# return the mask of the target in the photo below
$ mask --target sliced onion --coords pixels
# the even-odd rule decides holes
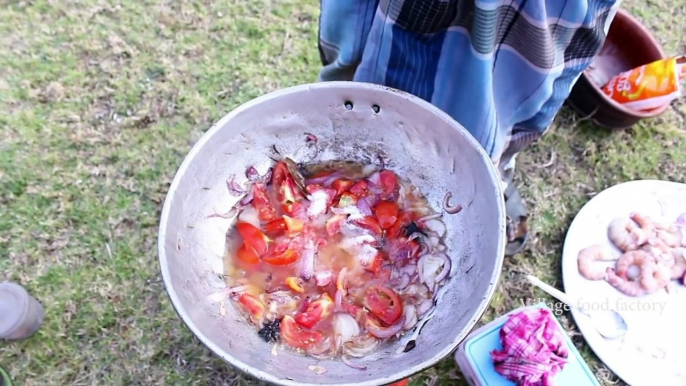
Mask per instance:
[[[337,312],[338,311],[342,310],[342,305],[343,293],[341,290],[337,290],[335,293],[334,300],[334,308]]]
[[[362,370],[366,370],[366,366],[356,365],[351,362],[344,356],[342,356],[341,359],[342,362],[348,366],[355,369]]]
[[[443,205],[443,209],[446,213],[453,214],[459,213],[462,209],[462,206],[458,204],[459,205],[451,206],[450,204],[450,200],[452,197],[452,192],[448,191],[445,196],[444,198]]]
[[[416,273],[417,273],[417,266],[414,264],[408,264],[399,269],[401,270],[400,271],[411,276],[412,275]]]
[[[245,206],[251,203],[254,197],[254,189],[251,185],[251,187],[246,195],[240,200],[240,204],[241,206]]]
[[[234,195],[235,196],[239,196],[247,192],[247,189],[246,189],[236,182],[235,177],[235,175],[231,175],[227,181],[227,186],[229,190],[230,194]]]
[[[343,350],[345,354],[354,357],[364,357],[372,352],[380,345],[380,341],[372,336],[367,335],[365,336],[360,336],[356,338],[351,342],[345,344]]]
[[[330,338],[327,338],[319,344],[315,346],[307,348],[307,353],[313,355],[319,355],[323,354],[331,349],[332,345],[332,342]]]
[[[359,199],[356,205],[362,215],[367,216],[371,216],[372,214],[372,210],[367,200],[365,199]]]
[[[430,310],[433,305],[433,301],[430,299],[423,299],[417,306],[416,311],[419,316],[423,315]]]
[[[411,278],[408,274],[402,274],[404,275],[400,276],[398,285],[395,287],[399,290],[403,290],[404,289],[410,284]]]
[[[686,225],[686,213],[683,213],[677,217],[676,223],[682,225]]]
[[[310,133],[304,133],[306,137],[306,142],[315,142],[315,144],[318,140],[318,139],[314,134]]]
[[[439,245],[440,241],[439,237],[433,235],[428,238],[428,243],[431,247],[435,248]]]
[[[424,220],[424,224],[427,229],[435,233],[438,238],[439,236],[439,238],[444,236],[446,232],[446,228],[445,224],[441,221],[437,219],[433,219],[425,221]]]
[[[387,339],[394,336],[401,331],[404,325],[405,321],[405,317],[401,316],[399,320],[392,325],[388,327],[382,327],[376,324],[372,320],[368,319],[365,325],[368,332],[378,338],[383,339]]]
[[[303,251],[299,263],[299,275],[303,280],[308,281],[313,277],[314,273],[315,258],[316,250],[312,242],[310,242]]]
[[[368,181],[369,182],[374,186],[372,187],[377,187],[381,185],[380,173],[378,171],[369,176]]]
[[[436,214],[432,214],[421,217],[418,220],[417,218],[417,222],[423,223],[424,222],[436,219],[441,218],[443,214],[442,213],[438,213]]]
[[[254,182],[259,181],[260,177],[260,176],[257,170],[252,166],[251,166],[246,169],[246,170],[245,174],[249,181]]]
[[[341,338],[343,344],[344,343],[348,342],[360,334],[360,328],[357,322],[354,317],[346,313],[339,313],[334,315],[334,332],[336,336]]]
[[[207,216],[207,218],[213,218],[217,217],[218,218],[222,218],[226,219],[234,217],[238,211],[237,210],[236,208],[231,208],[228,212],[224,213],[217,213],[216,211],[212,214]]]
[[[415,326],[418,320],[417,317],[417,313],[416,308],[414,305],[410,304],[405,304],[404,309],[404,315],[406,320],[403,326],[403,329],[408,330]]]
[[[376,193],[378,194],[372,194],[367,196],[365,199],[370,207],[373,207],[377,205],[381,200],[380,194]]]
[[[450,271],[451,267],[451,260],[443,253],[439,253],[437,254],[431,254],[422,256],[418,263],[419,278],[420,282],[425,283],[431,291],[436,283],[444,279]]]

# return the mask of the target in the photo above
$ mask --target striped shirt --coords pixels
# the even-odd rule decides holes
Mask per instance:
[[[319,81],[348,80],[381,84],[408,92],[426,100],[448,113],[477,139],[496,164],[502,165],[545,132],[578,78],[600,51],[608,29],[621,0],[321,0],[319,47],[324,66],[319,75]]]

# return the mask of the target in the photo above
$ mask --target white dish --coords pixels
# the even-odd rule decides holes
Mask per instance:
[[[575,310],[571,311],[573,318],[588,344],[600,359],[619,377],[632,386],[652,386],[656,384],[663,386],[686,386],[686,336],[683,332],[683,327],[686,323],[686,288],[674,280],[669,287],[669,293],[662,291],[652,295],[636,298],[627,296],[616,290],[605,281],[590,281],[579,275],[576,258],[581,249],[594,244],[603,244],[612,247],[619,256],[621,252],[607,238],[607,228],[611,221],[618,217],[628,217],[633,211],[673,223],[680,214],[686,212],[686,184],[665,181],[639,180],[616,185],[601,192],[588,202],[579,212],[569,228],[563,248],[562,265],[563,280],[565,292],[580,299],[581,305],[587,307],[602,307],[621,310],[627,319],[630,331],[624,338],[614,341],[607,340],[598,334],[587,316]]]

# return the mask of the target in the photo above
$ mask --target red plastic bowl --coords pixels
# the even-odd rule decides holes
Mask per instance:
[[[601,87],[613,77],[622,72],[665,58],[662,48],[647,29],[637,20],[623,10],[619,10],[616,15],[610,27],[607,38],[599,54],[575,84],[566,103],[580,115],[592,121],[600,126],[615,129],[624,129],[633,125],[641,119],[650,118],[660,115],[669,107],[669,103],[651,110],[639,111],[628,109],[611,99],[602,92]]]

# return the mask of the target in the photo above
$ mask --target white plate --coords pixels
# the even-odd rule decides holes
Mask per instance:
[[[639,298],[634,298],[623,295],[604,281],[589,281],[578,274],[577,257],[580,250],[594,244],[604,244],[613,247],[616,253],[621,254],[607,238],[607,229],[610,222],[618,217],[628,217],[631,212],[638,212],[673,223],[681,213],[686,212],[686,184],[664,181],[640,180],[620,184],[607,189],[597,195],[581,209],[571,224],[564,243],[562,267],[565,292],[580,299],[580,303],[586,307],[620,309],[628,320],[629,332],[624,338],[613,341],[606,340],[597,333],[587,316],[572,309],[573,318],[588,344],[600,359],[619,377],[631,386],[672,386],[686,386],[686,335],[683,330],[686,325],[686,288],[674,281],[670,285],[670,294],[665,291]]]

